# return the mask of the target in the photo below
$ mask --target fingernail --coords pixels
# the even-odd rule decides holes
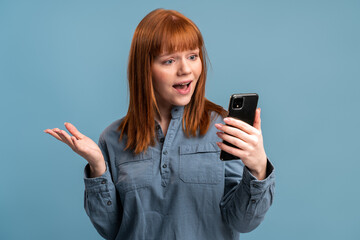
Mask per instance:
[[[67,122],[65,122],[64,124],[65,126]]]
[[[226,122],[229,122],[231,120],[228,118],[224,118],[225,123]]]
[[[221,125],[217,123],[216,125],[215,123],[215,127],[220,128],[221,128]]]

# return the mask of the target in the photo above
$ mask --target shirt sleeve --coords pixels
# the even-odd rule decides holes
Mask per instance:
[[[106,165],[106,171],[103,175],[93,178],[89,178],[90,174],[89,164],[86,165],[84,171],[84,181],[85,185],[84,198],[84,208],[92,223],[100,235],[106,239],[115,239],[121,223],[122,207],[118,198],[115,186],[113,182],[109,168],[109,154],[105,143],[100,136],[98,144],[103,154]]]
[[[258,180],[251,173],[241,160],[225,161],[225,188],[224,195],[220,203],[220,207],[223,219],[233,229],[241,233],[249,232],[256,228],[263,220],[268,209],[272,205],[275,185],[275,180],[274,167],[268,159],[267,162],[267,171],[265,180]]]

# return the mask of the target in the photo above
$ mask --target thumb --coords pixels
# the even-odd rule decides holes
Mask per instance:
[[[79,132],[75,126],[70,123],[66,122],[64,124],[68,131],[73,135],[79,140],[83,139],[85,136]]]
[[[254,122],[253,127],[254,127],[260,131],[261,131],[261,120],[260,116],[261,110],[262,109],[258,108],[256,110]]]

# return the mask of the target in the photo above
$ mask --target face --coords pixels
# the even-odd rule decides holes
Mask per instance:
[[[152,74],[155,97],[160,108],[169,110],[173,105],[180,106],[184,106],[189,103],[202,70],[202,64],[199,55],[199,49],[180,52],[175,52],[170,54],[166,53],[160,55],[155,58],[152,67]]]

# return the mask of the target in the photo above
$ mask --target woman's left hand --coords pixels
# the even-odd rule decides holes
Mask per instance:
[[[263,142],[263,138],[261,128],[260,108],[256,109],[255,118],[253,126],[250,125],[240,120],[230,117],[224,118],[224,122],[228,125],[219,124],[221,123],[215,124],[215,127],[219,130],[224,132],[217,132],[217,135],[222,139],[232,144],[238,148],[232,147],[220,142],[216,142],[220,148],[220,149],[233,155],[239,157],[257,179],[262,180],[266,178],[267,157],[264,149]]]

